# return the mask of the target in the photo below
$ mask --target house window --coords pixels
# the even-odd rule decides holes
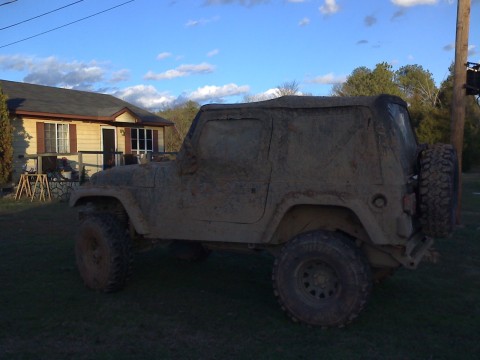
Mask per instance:
[[[131,128],[131,149],[133,154],[145,154],[149,152],[153,152],[153,131],[150,129],[145,129]]]
[[[48,153],[70,153],[69,130],[69,124],[44,123],[45,145],[45,151]]]

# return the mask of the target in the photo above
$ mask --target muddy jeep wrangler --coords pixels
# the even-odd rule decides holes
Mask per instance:
[[[203,106],[198,113],[175,160],[117,167],[93,175],[89,183],[73,193],[69,205],[80,207],[80,227],[74,245],[79,272],[87,287],[109,293],[122,289],[131,274],[133,255],[137,249],[157,243],[169,245],[179,257],[198,260],[207,256],[211,250],[267,251],[275,257],[272,277],[274,292],[283,310],[295,321],[324,327],[345,325],[358,316],[367,303],[374,280],[387,276],[400,267],[414,269],[430,251],[434,237],[445,237],[452,232],[456,201],[457,161],[454,149],[449,145],[419,146],[412,130],[406,103],[395,96],[383,95],[374,97],[312,97],[288,96],[256,103]]]

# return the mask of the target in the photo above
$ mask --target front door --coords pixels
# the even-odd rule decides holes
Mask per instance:
[[[115,157],[116,145],[115,128],[110,128],[102,127],[102,135],[103,157],[103,168],[104,170],[115,166]]]

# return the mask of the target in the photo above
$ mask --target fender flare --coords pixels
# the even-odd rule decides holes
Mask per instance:
[[[358,219],[365,232],[372,242],[381,245],[387,245],[388,243],[383,235],[383,232],[371,213],[359,199],[351,199],[349,195],[345,193],[331,194],[320,194],[321,198],[318,199],[314,198],[315,193],[296,193],[282,200],[276,208],[274,215],[267,226],[265,231],[262,236],[264,242],[269,243],[288,211],[297,206],[310,206],[322,208],[326,208],[330,207],[339,208],[352,212]]]
[[[83,205],[91,201],[97,200],[101,198],[113,198],[119,201],[127,213],[129,218],[137,233],[143,235],[149,234],[150,230],[147,222],[136,200],[129,190],[119,187],[112,188],[106,187],[81,187],[72,192],[69,202],[69,207],[75,207]]]

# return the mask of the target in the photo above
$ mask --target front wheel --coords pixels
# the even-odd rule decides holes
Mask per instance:
[[[293,320],[315,326],[330,327],[336,326],[341,327],[349,323],[358,316],[365,306],[371,293],[372,283],[369,265],[365,257],[352,240],[339,233],[324,231],[316,231],[299,235],[286,244],[280,254],[275,261],[273,272],[273,279],[274,291],[282,308]]]
[[[120,224],[114,215],[102,213],[90,216],[83,220],[80,226],[79,231],[76,237],[75,249],[76,261],[79,272],[86,286],[92,289],[107,292],[112,292],[121,290],[124,286],[131,273],[133,258],[133,252],[130,239],[127,235],[126,231]]]

